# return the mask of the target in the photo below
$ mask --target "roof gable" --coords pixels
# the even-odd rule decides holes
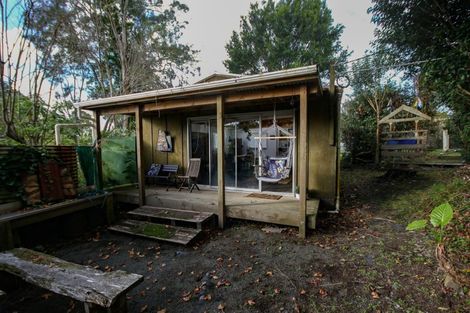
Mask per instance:
[[[379,121],[379,124],[384,124],[402,122],[410,121],[431,120],[431,117],[412,107],[405,105],[401,105],[400,107],[393,111],[391,113],[384,117]],[[413,115],[413,117],[400,117],[403,113],[407,113]]]

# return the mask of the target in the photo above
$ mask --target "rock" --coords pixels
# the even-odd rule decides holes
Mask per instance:
[[[444,284],[445,288],[450,289],[454,291],[456,291],[460,289],[460,285],[456,282],[454,280],[450,275],[446,274],[446,276],[444,280]]]

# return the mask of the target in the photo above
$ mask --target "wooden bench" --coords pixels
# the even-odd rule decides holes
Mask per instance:
[[[176,180],[172,181],[178,172],[179,165],[166,164],[162,164],[164,165],[159,165],[160,167],[158,173],[154,176],[150,175],[146,175],[147,180],[151,183],[157,184],[158,183],[162,183],[167,186],[167,190],[170,185],[174,185],[176,188]]]
[[[51,291],[74,299],[84,303],[86,312],[127,312],[127,307],[126,292],[137,284],[143,280],[143,276],[122,271],[104,272],[88,267],[68,262],[52,256],[23,248],[18,248],[0,253],[0,270],[16,276],[29,283]]]

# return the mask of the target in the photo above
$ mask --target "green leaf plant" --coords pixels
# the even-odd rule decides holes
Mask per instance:
[[[433,227],[438,228],[438,231],[436,239],[437,243],[440,244],[442,243],[445,228],[451,220],[453,216],[453,210],[451,205],[447,202],[438,206],[433,209],[430,215],[429,220]],[[406,228],[409,231],[413,231],[423,229],[427,226],[427,219],[422,219],[420,220],[416,220],[408,224]]]

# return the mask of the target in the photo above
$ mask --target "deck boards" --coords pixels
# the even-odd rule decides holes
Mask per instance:
[[[299,200],[290,195],[284,195],[280,200],[275,200],[247,197],[250,192],[238,192],[226,191],[226,216],[230,218],[242,219],[262,222],[292,226],[298,226],[299,217]],[[192,193],[180,192],[171,189],[167,191],[163,188],[151,187],[146,189],[146,201],[147,205],[184,210],[203,212],[207,212],[217,214],[217,191],[204,189]],[[138,204],[137,189],[130,189],[129,190],[115,191],[116,202]],[[307,209],[318,206],[318,199],[307,200]]]
[[[117,224],[109,227],[108,229],[114,231],[150,239],[164,241],[173,243],[187,245],[202,231],[196,229],[166,225],[134,220],[122,220]]]

